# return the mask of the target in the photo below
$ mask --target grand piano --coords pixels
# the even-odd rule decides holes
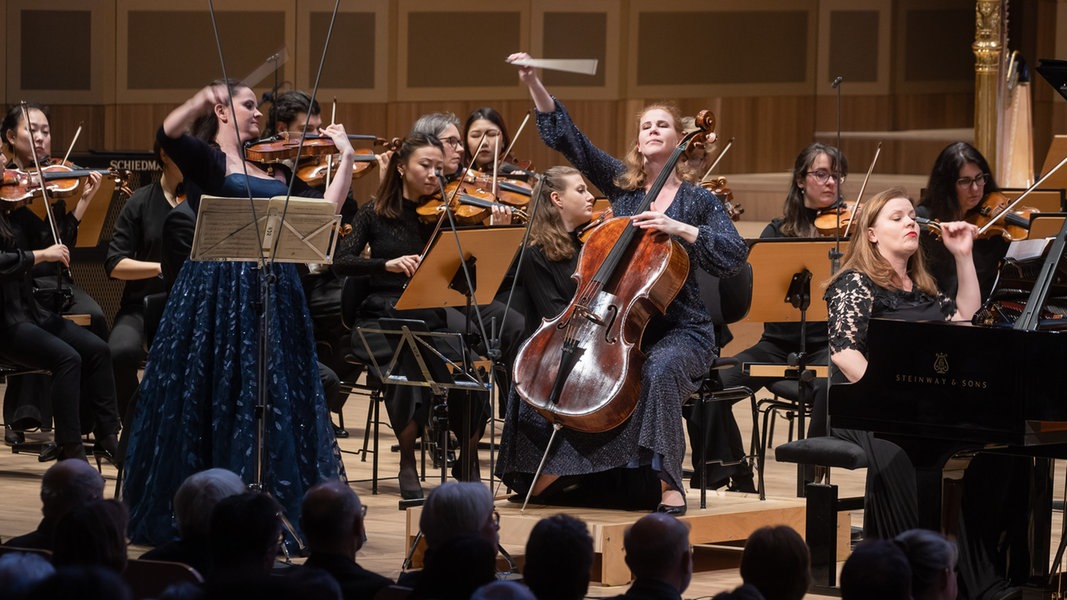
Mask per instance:
[[[993,301],[1001,294],[1016,295],[1002,302],[1020,307],[1012,311],[1013,323],[992,327],[950,322],[910,322],[872,318],[868,331],[868,369],[856,383],[832,385],[828,396],[831,427],[869,431],[898,445],[908,454],[917,471],[919,526],[937,531],[951,531],[952,519],[942,516],[955,514],[957,494],[943,496],[943,490],[960,489],[947,483],[946,464],[960,471],[977,451],[1035,457],[1029,488],[1029,585],[1044,589],[1048,583],[1052,496],[1052,458],[1067,458],[1067,332],[1067,319],[1057,317],[1067,305],[1067,263],[1064,259],[1066,224],[1030,271],[1035,273],[1026,284],[1033,289],[1023,290],[1017,277],[993,290]]]

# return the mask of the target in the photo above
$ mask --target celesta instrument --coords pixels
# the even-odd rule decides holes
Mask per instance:
[[[519,350],[514,369],[514,384],[519,395],[558,429],[560,425],[587,432],[605,432],[618,426],[631,416],[641,390],[641,372],[645,357],[638,346],[645,326],[652,315],[663,312],[683,286],[689,271],[689,258],[681,245],[667,234],[636,228],[629,217],[613,218],[596,229],[583,246],[574,277],[577,281],[577,293],[560,315],[544,322]],[[691,132],[681,139],[636,212],[647,211],[671,175],[685,147],[698,132]],[[702,130],[713,130],[714,118],[710,111],[702,111],[695,120]]]

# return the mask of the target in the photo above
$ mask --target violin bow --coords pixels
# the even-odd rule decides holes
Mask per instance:
[[[1004,216],[1010,213],[1018,204],[1067,163],[1067,156],[1054,167],[1028,188],[998,214],[990,219],[985,225],[978,229],[978,236],[984,233]]]
[[[853,216],[849,221],[845,228],[844,237],[848,237],[852,224],[856,221],[865,189],[879,158],[882,145],[881,140],[877,146],[876,151],[860,189],[857,198]]]
[[[83,122],[79,122],[79,123],[71,142],[64,156],[61,164],[66,164],[73,149],[82,131],[83,127]]]
[[[735,138],[731,137],[721,152],[700,180],[702,182],[706,181],[719,163],[731,148]]]

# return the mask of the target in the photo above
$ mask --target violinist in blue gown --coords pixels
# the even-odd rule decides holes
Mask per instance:
[[[266,333],[268,381],[258,380],[260,319],[257,309],[264,274],[256,262],[212,262],[186,261],[177,275],[147,361],[129,447],[124,496],[130,508],[129,536],[137,543],[161,544],[176,538],[170,499],[183,480],[194,472],[213,467],[229,468],[248,482],[256,479],[256,406],[260,383],[268,385],[262,481],[265,489],[281,503],[291,524],[297,525],[301,498],[307,489],[321,481],[345,477],[318,374],[312,324],[297,271],[292,264],[273,264],[267,280],[271,311]],[[201,194],[236,198],[285,196],[291,172],[282,166],[267,168],[244,160],[241,144],[259,137],[257,98],[250,88],[238,85],[215,84],[204,88],[168,115],[156,137],[184,174],[190,206],[198,209]],[[349,190],[354,152],[341,125],[332,125],[320,131],[334,141],[342,157],[325,198],[339,208]],[[295,181],[293,195],[321,197],[321,193]]]

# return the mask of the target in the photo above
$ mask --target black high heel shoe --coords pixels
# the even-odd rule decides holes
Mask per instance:
[[[669,505],[661,503],[656,507],[656,512],[662,513],[678,517],[686,514],[687,510],[687,504],[679,505]]]
[[[412,467],[401,467],[398,477],[400,486],[401,498],[405,500],[423,498],[424,494],[421,486],[416,468]]]
[[[97,439],[92,448],[92,453],[97,463],[99,471],[102,467],[102,462],[105,461],[114,466],[118,466],[120,461],[118,459],[118,443],[116,434],[108,434]]]

